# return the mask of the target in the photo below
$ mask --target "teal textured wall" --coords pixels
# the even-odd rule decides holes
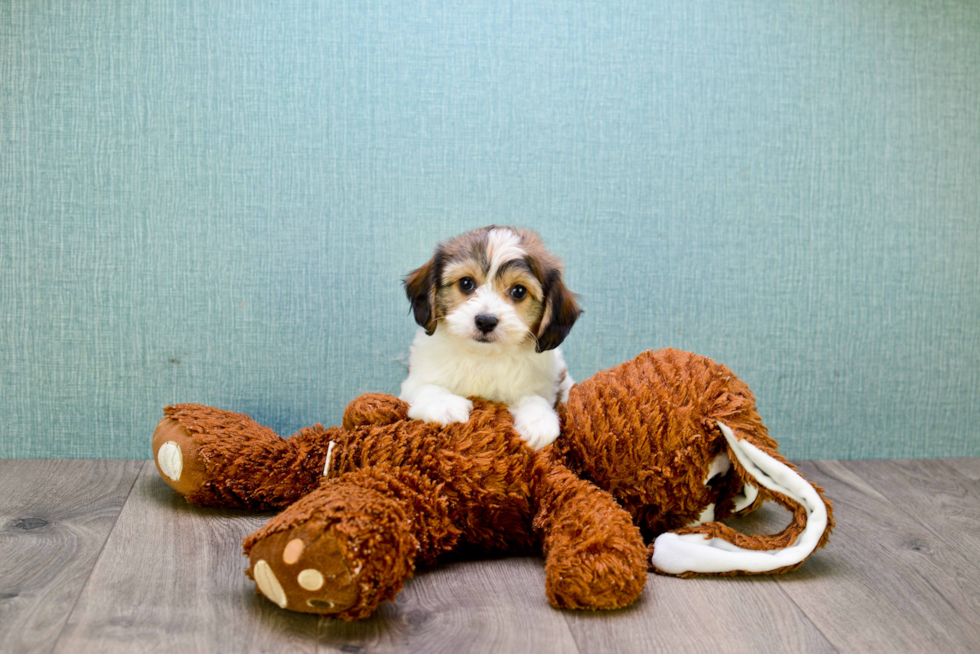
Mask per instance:
[[[566,341],[566,356],[577,379],[662,345],[694,350],[726,363],[755,389],[763,417],[789,457],[980,456],[980,2],[746,0],[470,2],[198,2],[1,0],[0,25],[0,457],[145,457],[163,404],[194,401],[242,411],[286,434],[312,422],[337,423],[347,400],[364,391],[397,391],[413,326],[399,278],[425,260],[437,240],[491,222],[535,227],[567,262],[568,278],[587,312]]]

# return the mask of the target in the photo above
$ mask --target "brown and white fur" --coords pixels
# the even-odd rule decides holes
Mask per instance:
[[[466,421],[473,407],[470,396],[506,403],[514,417],[516,430],[535,450],[553,442],[559,434],[559,420],[554,408],[558,400],[565,401],[572,383],[559,347],[581,313],[574,296],[563,284],[560,260],[546,251],[537,233],[522,229],[491,226],[469,232],[440,244],[431,259],[403,280],[417,323],[421,326],[411,346],[409,375],[402,385],[400,398],[410,404],[409,417],[443,425]]]

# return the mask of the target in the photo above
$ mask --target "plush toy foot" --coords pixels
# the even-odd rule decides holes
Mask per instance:
[[[608,542],[599,544],[594,543],[552,553],[546,560],[546,593],[553,607],[567,609],[606,610],[623,608],[633,603],[643,590],[647,574],[646,548],[641,549],[634,544],[622,542]]]
[[[426,560],[451,547],[460,533],[447,522],[445,501],[413,471],[366,469],[346,473],[326,480],[317,489],[288,508],[257,532],[245,539],[244,548],[251,565],[247,573],[255,580],[260,592],[280,607],[301,612],[325,614],[347,620],[366,618],[384,601],[394,597],[414,570],[416,559]]]

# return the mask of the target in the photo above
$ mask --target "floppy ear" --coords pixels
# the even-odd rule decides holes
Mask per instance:
[[[430,336],[434,333],[436,326],[435,298],[437,275],[437,258],[435,256],[424,265],[410,273],[403,281],[407,296],[411,303],[415,320]]]
[[[551,275],[545,291],[545,310],[538,328],[536,349],[538,353],[558,347],[563,341],[580,315],[582,311],[577,304],[575,294],[568,290],[561,281],[560,274],[555,270]]]

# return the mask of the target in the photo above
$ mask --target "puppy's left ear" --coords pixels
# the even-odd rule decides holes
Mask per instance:
[[[560,274],[555,274],[553,280],[547,285],[544,314],[538,328],[536,349],[538,353],[558,347],[563,341],[582,312],[576,301],[576,295],[567,289],[560,278]]]
[[[424,265],[410,273],[403,281],[406,294],[411,303],[416,322],[423,327],[428,335],[432,335],[435,331],[437,319],[435,305],[435,298],[437,274],[437,257],[433,257]]]

